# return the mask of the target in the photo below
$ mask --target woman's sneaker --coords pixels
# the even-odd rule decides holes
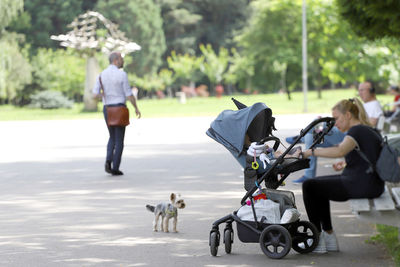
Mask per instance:
[[[323,231],[321,234],[323,237],[325,241],[326,246],[326,250],[329,251],[334,252],[339,251],[339,249],[338,242],[336,237],[335,232],[333,232],[330,234],[326,233],[328,232]]]
[[[322,232],[319,237],[319,241],[318,244],[312,252],[321,254],[323,253],[327,253],[327,250],[324,236],[323,232]]]

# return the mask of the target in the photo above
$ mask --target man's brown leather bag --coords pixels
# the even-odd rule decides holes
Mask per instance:
[[[106,106],[107,116],[107,125],[110,126],[126,126],[130,124],[129,117],[129,111],[127,107],[123,106],[108,106],[107,108]]]

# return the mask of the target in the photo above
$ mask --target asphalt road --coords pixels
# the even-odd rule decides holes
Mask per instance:
[[[127,130],[124,154],[121,168],[126,174],[117,178],[104,173],[105,146],[107,138],[104,122],[100,120],[0,122],[0,195],[0,266],[221,266],[393,266],[381,246],[366,241],[376,233],[372,225],[360,221],[351,214],[348,203],[332,203],[333,223],[337,233],[341,252],[322,255],[308,254],[301,255],[292,250],[284,259],[274,260],[264,256],[258,243],[241,243],[235,235],[232,254],[226,255],[221,245],[217,257],[211,257],[208,242],[209,231],[213,222],[239,208],[241,199],[244,195],[242,170],[227,150],[206,136],[205,132],[213,118],[195,118],[149,119],[134,120]],[[188,207],[179,211],[178,226],[179,233],[152,232],[153,215],[144,208],[146,204],[156,204],[167,201],[171,192],[180,193]],[[295,115],[291,116],[277,116],[277,136],[281,138],[295,134],[312,120],[313,115]],[[289,175],[285,189],[293,191],[303,220],[307,219],[303,206],[300,186],[293,185],[291,181],[303,175],[301,171]],[[318,173],[330,173],[331,160],[320,160]]]

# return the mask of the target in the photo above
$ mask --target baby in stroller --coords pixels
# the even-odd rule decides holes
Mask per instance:
[[[272,116],[272,111],[264,103],[257,103],[248,107],[235,100],[234,101],[239,110],[225,110],[213,121],[207,135],[226,147],[244,168],[244,186],[247,192],[241,201],[241,208],[228,215],[221,218],[213,223],[209,238],[210,252],[214,257],[217,253],[220,239],[219,224],[226,223],[224,235],[225,250],[229,255],[233,241],[233,232],[232,223],[236,221],[238,237],[243,242],[255,243],[259,242],[262,250],[268,257],[278,259],[287,255],[291,248],[300,253],[307,253],[312,251],[318,243],[319,236],[316,227],[308,221],[300,221],[298,216],[293,216],[297,212],[293,192],[280,190],[276,190],[284,181],[289,174],[308,167],[309,160],[299,157],[301,151],[294,149],[295,143],[291,144],[284,152],[277,152],[280,142],[279,138],[272,135],[272,130],[276,130],[274,126],[275,120]],[[303,136],[317,124],[325,121],[328,125],[325,134],[333,127],[335,121],[331,118],[322,118],[313,122],[299,134]],[[311,147],[320,142],[324,135],[323,132]],[[275,143],[271,148],[265,144],[271,141]],[[263,181],[265,184],[265,188],[260,187]]]

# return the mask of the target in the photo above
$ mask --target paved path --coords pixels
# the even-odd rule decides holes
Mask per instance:
[[[271,260],[262,253],[258,244],[243,244],[235,237],[232,254],[227,256],[221,246],[217,258],[209,255],[208,236],[212,222],[238,208],[240,200],[244,194],[242,186],[242,171],[229,152],[204,134],[213,118],[199,118],[149,119],[135,120],[127,130],[125,151],[121,168],[126,174],[120,178],[104,174],[103,167],[107,134],[102,120],[0,122],[0,177],[1,181],[0,220],[0,266],[205,266],[392,266],[380,246],[364,242],[375,233],[371,225],[359,221],[351,214],[347,203],[332,204],[334,221],[340,244],[341,252],[322,255],[307,254],[302,256],[292,250],[283,260]],[[155,204],[167,200],[171,192],[181,193],[187,204],[187,208],[179,212],[178,234],[151,232],[153,215],[143,207],[147,204]],[[295,134],[316,116],[310,115],[277,116],[278,137],[283,137]],[[302,218],[306,219],[299,186],[292,185],[290,181],[301,176],[302,171],[290,175],[286,188],[295,193]],[[324,166],[332,162],[321,159],[319,173],[330,172]]]

